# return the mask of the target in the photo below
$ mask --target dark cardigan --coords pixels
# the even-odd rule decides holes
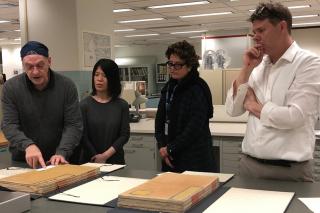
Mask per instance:
[[[217,171],[214,167],[212,147],[212,140],[209,127],[209,120],[213,115],[213,107],[210,89],[204,80],[199,77],[199,73],[196,69],[192,69],[183,79],[179,81],[172,79],[169,80],[161,92],[161,96],[155,122],[155,135],[159,148],[167,146],[168,153],[173,158],[172,163],[174,165],[174,169],[170,169],[163,161],[162,166],[162,170],[165,171],[182,172],[186,170],[199,171]],[[166,107],[166,95],[168,88],[171,95],[176,84],[177,86],[174,92],[168,115],[170,122],[168,130],[168,136],[165,135]]]

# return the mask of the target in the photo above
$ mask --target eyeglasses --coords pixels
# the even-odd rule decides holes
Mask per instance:
[[[275,18],[281,20],[283,20],[283,17],[275,11],[265,6],[263,6],[257,10],[255,10],[253,15],[257,17],[259,17],[272,18],[270,19]]]
[[[165,63],[167,64],[167,65],[170,69],[174,68],[175,70],[179,70],[180,69],[185,65],[187,64],[183,63],[185,64],[181,63],[176,63],[174,64],[173,62],[169,61]]]
[[[35,67],[37,70],[43,70],[46,65],[45,63],[41,62],[39,63],[34,65],[32,64],[24,64],[25,69],[26,71],[30,71],[34,70]]]

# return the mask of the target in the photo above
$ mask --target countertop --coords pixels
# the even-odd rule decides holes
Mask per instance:
[[[239,137],[243,137],[245,133],[246,129],[246,123],[233,123],[229,122],[227,123],[219,122],[209,123],[210,131],[212,136],[224,136]],[[137,133],[154,134],[154,119],[152,118],[145,118],[136,123],[130,123],[131,133]]]

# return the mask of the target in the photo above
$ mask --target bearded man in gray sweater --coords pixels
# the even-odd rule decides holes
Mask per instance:
[[[56,165],[68,163],[68,159],[81,139],[83,126],[79,107],[77,91],[74,83],[69,79],[55,72],[50,69],[51,61],[51,57],[49,57],[48,48],[42,43],[35,41],[30,41],[23,46],[20,52],[23,68],[25,72],[8,80],[3,87],[2,101],[3,117],[1,128],[5,136],[10,143],[9,149],[12,155],[12,160],[17,161],[26,161],[30,167],[34,168],[41,167],[46,167],[46,164]]]

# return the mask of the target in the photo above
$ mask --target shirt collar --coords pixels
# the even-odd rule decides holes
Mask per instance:
[[[280,61],[285,60],[289,62],[292,62],[296,54],[300,48],[296,42],[294,41],[281,57],[279,59],[277,62]],[[264,63],[266,64],[270,64],[271,62],[270,57],[267,55],[265,55],[263,59]]]
[[[292,62],[296,54],[300,48],[299,48],[298,44],[294,41],[286,51],[280,58],[279,60],[285,60],[289,62]]]

